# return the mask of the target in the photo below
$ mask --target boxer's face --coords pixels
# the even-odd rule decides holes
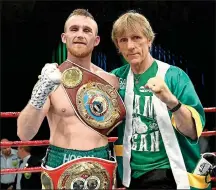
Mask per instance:
[[[74,56],[79,58],[83,58],[89,56],[92,52],[95,46],[99,45],[100,39],[98,35],[97,37],[97,25],[95,21],[88,17],[82,16],[77,16],[77,15],[69,18],[66,22],[65,27],[65,31],[62,35],[62,42],[65,43],[70,54]]]
[[[137,25],[136,29],[129,29],[131,28],[126,29],[122,35],[118,37],[117,38],[117,43],[119,50],[119,51],[130,64],[136,66],[134,65],[138,65],[142,64],[148,55],[149,53],[149,49],[151,45],[151,40],[150,42],[142,32],[141,28],[138,26]]]

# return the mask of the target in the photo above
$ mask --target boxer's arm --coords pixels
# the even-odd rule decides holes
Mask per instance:
[[[37,133],[43,121],[49,110],[50,105],[50,101],[48,97],[42,109],[37,109],[34,107],[29,103],[26,106],[21,112],[17,120],[17,134],[20,139],[20,140],[24,141],[27,140],[31,140]]]
[[[55,90],[61,82],[61,73],[57,68],[57,64],[55,63],[53,64],[46,64],[43,68],[40,76],[38,81],[34,87],[32,93],[30,101],[20,114],[20,115],[17,120],[18,129],[17,132],[18,137],[22,140],[29,140],[33,138],[37,133],[43,121],[45,116],[47,115],[50,105],[49,94]]]

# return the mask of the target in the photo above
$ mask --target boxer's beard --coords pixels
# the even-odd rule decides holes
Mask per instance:
[[[72,48],[68,48],[69,51],[71,55],[79,58],[83,58],[89,56],[92,51],[91,49],[85,49],[87,48],[83,49],[78,49]]]

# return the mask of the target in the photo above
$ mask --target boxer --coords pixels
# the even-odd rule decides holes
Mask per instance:
[[[31,99],[23,110],[18,118],[18,135],[21,140],[30,140],[36,135],[45,117],[47,117],[50,130],[50,145],[47,150],[42,167],[44,171],[41,178],[42,182],[44,188],[56,188],[61,189],[70,187],[75,189],[83,185],[99,189],[105,187],[112,188],[113,178],[115,170],[116,161],[110,154],[107,136],[111,130],[119,124],[125,115],[125,109],[121,99],[116,90],[118,87],[118,79],[113,75],[107,73],[95,65],[91,61],[91,57],[94,47],[98,45],[100,41],[98,34],[98,27],[93,17],[88,11],[81,9],[77,9],[71,13],[65,23],[64,32],[61,36],[62,42],[66,44],[67,50],[67,60],[59,66],[56,64],[46,64],[43,68],[38,81],[34,87],[32,92]],[[108,184],[104,185],[105,180]],[[66,181],[69,181],[69,187]],[[94,183],[90,183],[93,179]]]

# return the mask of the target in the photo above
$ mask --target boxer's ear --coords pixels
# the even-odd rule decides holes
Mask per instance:
[[[65,44],[66,44],[66,35],[67,34],[63,33],[61,35],[62,42]]]
[[[100,42],[100,36],[96,36],[95,41],[95,42],[94,46],[98,46]]]

